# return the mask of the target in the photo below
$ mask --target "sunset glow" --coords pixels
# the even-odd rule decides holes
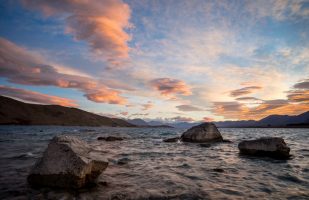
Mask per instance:
[[[39,1],[33,0],[9,1],[5,0],[0,3],[0,95],[11,97],[28,102],[43,104],[54,104],[78,108],[95,113],[122,118],[142,118],[150,120],[185,121],[207,121],[259,119],[273,114],[296,115],[309,110],[309,2],[304,0],[294,1],[287,0],[255,1],[204,1],[200,0],[184,1],[92,0],[66,0],[62,1],[44,0]]]

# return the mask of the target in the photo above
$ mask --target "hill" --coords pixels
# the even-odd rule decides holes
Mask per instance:
[[[26,103],[9,98],[8,97],[0,96],[0,125],[8,125],[12,124],[17,125],[51,125],[74,126],[108,126],[131,127],[135,127],[135,125],[129,123],[124,120],[115,118],[110,118],[98,115],[75,108],[66,107],[57,105],[46,105],[32,104]]]

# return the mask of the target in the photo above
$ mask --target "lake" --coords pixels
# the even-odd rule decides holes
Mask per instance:
[[[219,129],[223,137],[232,141],[234,143],[216,143],[207,148],[194,143],[163,143],[162,139],[178,136],[185,130],[170,128],[122,128],[100,127],[70,127],[48,126],[0,126],[0,199],[309,199],[309,129],[227,128]],[[46,148],[48,143],[56,135],[75,135],[90,143],[93,149],[101,152],[100,154],[109,161],[109,167],[99,176],[97,187],[77,190],[66,190],[46,188],[34,189],[27,185],[26,178],[32,166]],[[275,136],[282,137],[291,149],[292,158],[286,161],[275,160],[268,158],[258,158],[239,155],[237,145],[241,140],[254,139],[263,136]],[[126,140],[110,142],[98,141],[96,137],[108,135],[128,137]]]

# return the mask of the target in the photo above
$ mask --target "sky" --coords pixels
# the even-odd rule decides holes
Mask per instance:
[[[106,116],[124,118],[139,118],[172,122],[218,121],[227,120],[258,120],[269,115],[276,114],[296,115],[309,110],[309,0],[259,0],[255,1],[231,0],[208,1],[204,0],[68,0],[1,0],[0,5],[0,94],[30,103],[53,104],[78,108]]]

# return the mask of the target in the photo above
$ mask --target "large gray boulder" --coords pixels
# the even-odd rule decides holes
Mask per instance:
[[[279,159],[286,159],[290,157],[290,148],[288,147],[283,139],[278,137],[263,137],[258,139],[254,140],[243,141],[239,143],[238,147],[240,151],[241,154],[257,156],[264,156],[271,157]]]
[[[44,153],[42,158],[38,160],[35,164],[28,177],[28,181],[30,185],[37,186],[45,186],[65,188],[80,188],[92,182],[105,170],[109,163],[101,159],[94,158],[94,154],[91,158],[91,149],[87,143],[74,136],[57,136],[52,139]]]
[[[187,142],[196,142],[200,143],[209,142],[214,142],[223,141],[223,139],[219,131],[215,125],[216,124],[210,123],[202,123],[202,124],[195,126],[189,129],[182,134],[181,139],[182,141]]]

